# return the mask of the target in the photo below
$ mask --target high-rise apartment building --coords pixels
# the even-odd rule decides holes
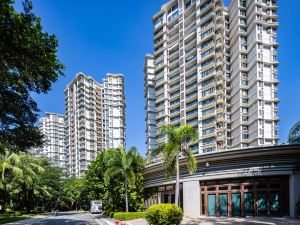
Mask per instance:
[[[65,147],[64,143],[65,143],[64,115],[62,115],[55,113],[46,112],[45,117],[40,118],[39,123],[39,131],[43,134],[44,138],[44,143],[42,147],[32,150],[32,152],[37,154],[43,157],[47,157],[53,161],[55,165],[64,168],[66,167],[66,156]]]
[[[145,58],[144,71],[144,85],[145,89],[144,96],[146,100],[145,105],[146,117],[145,122],[146,120],[146,144],[147,152],[151,150],[156,148],[156,124],[155,120],[156,120],[155,114],[156,116],[155,107],[155,83],[154,66],[154,62],[153,55],[147,54]]]
[[[278,62],[276,57],[278,44],[276,40],[276,33],[278,26],[276,0],[232,0],[231,5],[227,8],[222,0],[172,0],[162,6],[160,11],[153,16],[154,29],[154,59],[156,128],[165,123],[178,127],[183,124],[193,125],[199,131],[199,141],[190,147],[196,153],[203,153],[225,149],[276,144],[278,140],[278,99],[277,95],[278,85],[277,72]],[[157,143],[164,141],[164,137],[157,136]]]
[[[95,159],[98,152],[104,149],[110,148],[125,147],[125,108],[124,85],[123,74],[108,74],[101,85],[92,78],[82,73],[78,73],[65,90],[65,110],[66,114],[65,125],[66,136],[67,162],[68,169],[71,175],[79,177],[84,175],[88,164]]]

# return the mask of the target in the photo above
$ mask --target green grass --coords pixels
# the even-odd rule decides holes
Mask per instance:
[[[141,218],[145,218],[145,212],[118,212],[114,213],[114,219],[118,220],[122,220],[122,221],[137,219]]]
[[[22,220],[29,219],[34,217],[34,215],[26,215],[18,216],[14,217],[13,215],[0,215],[0,224],[3,224],[17,221]]]

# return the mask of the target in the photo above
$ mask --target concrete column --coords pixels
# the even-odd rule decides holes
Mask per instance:
[[[200,216],[200,185],[199,181],[186,181],[188,182],[183,182],[183,205],[184,215],[190,217],[196,217]]]
[[[296,210],[296,206],[298,199],[299,201],[300,195],[300,171],[296,171],[294,174],[290,175],[289,180],[289,196],[290,212],[290,216],[292,217],[296,217],[297,215]],[[299,214],[298,216],[300,216]]]

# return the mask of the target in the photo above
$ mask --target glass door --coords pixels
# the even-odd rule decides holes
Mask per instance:
[[[241,194],[239,193],[232,193],[232,216],[241,216]]]
[[[221,193],[223,194],[219,194],[219,212],[220,216],[228,216],[228,194],[226,193]]]
[[[216,194],[209,194],[208,197],[208,216],[216,216]]]
[[[257,195],[258,211],[258,216],[267,216],[267,192],[258,192]]]
[[[254,196],[252,192],[245,192],[244,195],[244,212],[245,216],[253,216],[254,214]]]
[[[270,195],[270,204],[271,216],[280,216],[280,192],[271,192]]]
[[[169,194],[165,193],[163,194],[164,198],[163,203],[169,203]]]
[[[175,204],[175,194],[171,194],[171,204]]]

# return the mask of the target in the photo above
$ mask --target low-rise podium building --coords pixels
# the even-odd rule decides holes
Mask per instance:
[[[278,146],[261,147],[245,149],[235,149],[195,155],[199,166],[194,175],[189,175],[184,158],[180,159],[180,203],[186,216],[198,216],[202,215],[211,216],[286,216],[296,217],[296,204],[300,196],[300,145],[276,145]],[[145,182],[145,206],[146,208],[153,204],[162,203],[174,203],[175,197],[175,178],[170,182],[164,174],[162,162],[148,165],[144,170]]]

